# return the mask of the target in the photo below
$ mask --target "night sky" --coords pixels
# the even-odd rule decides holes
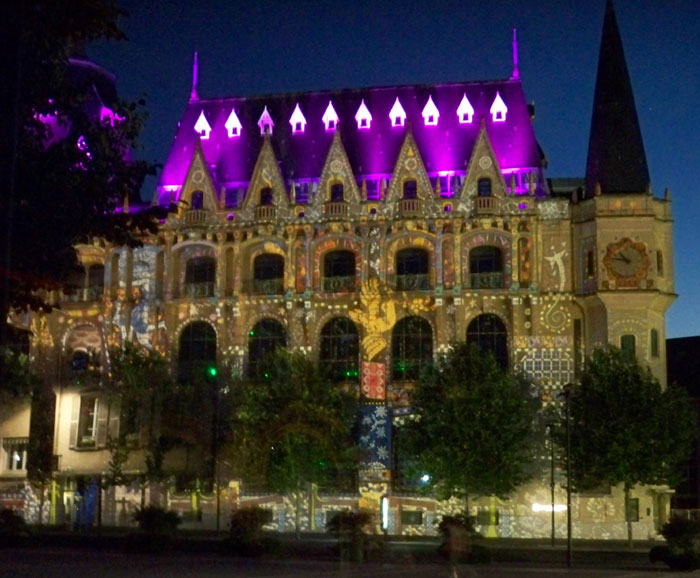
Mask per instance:
[[[116,74],[120,95],[133,99],[144,95],[150,116],[138,156],[164,164],[191,90],[193,51],[199,51],[199,97],[205,98],[328,89],[509,78],[512,71],[511,29],[517,28],[520,72],[527,99],[536,105],[535,131],[549,161],[548,177],[584,177],[596,69],[605,2],[601,0],[402,1],[327,1],[219,0],[196,3],[184,1],[119,0],[131,15],[122,24],[130,41],[91,46],[89,56]],[[674,214],[676,292],[680,295],[667,316],[668,337],[700,335],[700,242],[697,235],[700,213],[700,32],[700,0],[615,0],[615,6],[635,95],[655,196],[662,196],[665,187],[670,188]],[[156,181],[149,181],[142,195],[150,199]]]

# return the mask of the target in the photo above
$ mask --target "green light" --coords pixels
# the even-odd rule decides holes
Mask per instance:
[[[250,335],[251,337],[255,335],[255,332],[251,330],[249,333],[249,337]]]
[[[264,373],[264,378],[267,379],[269,378],[269,373],[265,372],[267,373]]]
[[[215,367],[209,367],[207,371],[210,376],[215,377],[217,376],[217,368]]]

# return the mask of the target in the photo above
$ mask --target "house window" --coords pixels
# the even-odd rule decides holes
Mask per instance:
[[[483,508],[481,508],[477,511],[476,524],[482,526],[495,526],[499,525],[499,511]]]
[[[595,277],[595,253],[593,249],[589,249],[586,253],[586,279],[591,279]]]
[[[417,199],[417,181],[412,179],[404,182],[403,187],[403,199]]]
[[[491,179],[487,178],[478,179],[477,186],[477,195],[480,197],[488,197],[492,195],[492,186]]]
[[[413,248],[407,248],[398,252],[396,258],[396,290],[426,290],[430,288],[429,279],[429,255],[426,250]]]
[[[102,294],[104,287],[104,279],[105,273],[104,266],[100,264],[91,265],[88,271],[88,283],[89,299],[94,300],[98,299]]]
[[[335,203],[344,201],[344,187],[342,183],[334,183],[330,188],[330,201]]]
[[[650,353],[652,358],[659,358],[659,344],[658,331],[655,329],[651,329],[650,334]]]
[[[469,275],[470,287],[474,289],[490,289],[501,288],[503,285],[503,262],[501,250],[493,246],[480,246],[471,250],[469,254]]]
[[[656,252],[656,263],[657,275],[663,277],[664,275],[664,266],[663,255],[662,251],[658,250]]]
[[[179,342],[178,363],[178,378],[182,383],[191,380],[198,376],[205,377],[208,366],[215,366],[217,357],[217,339],[215,330],[209,323],[202,321],[196,321],[187,325],[182,331]]]
[[[94,447],[96,444],[97,417],[99,400],[96,395],[85,395],[80,397],[80,404],[78,426],[78,436],[77,443],[78,447]]]
[[[491,354],[499,366],[505,370],[508,366],[508,357],[507,334],[505,326],[498,316],[491,314],[483,314],[472,320],[468,327],[466,338],[467,343],[477,345],[481,352]]]
[[[268,206],[273,205],[273,192],[271,187],[265,187],[260,190],[260,206]]]
[[[253,282],[253,292],[260,294],[279,294],[283,292],[284,270],[284,258],[280,255],[265,253],[256,257],[253,266],[253,273],[254,277]]]
[[[337,292],[354,291],[355,287],[355,254],[351,251],[331,251],[324,256],[323,279],[323,290],[328,291]]]
[[[401,510],[401,526],[419,526],[423,524],[423,512],[419,510]]]
[[[26,471],[27,467],[27,450],[29,443],[29,438],[25,437],[12,437],[8,438],[4,438],[2,444],[5,455],[5,470],[17,472]]]
[[[359,348],[359,334],[356,326],[350,319],[343,317],[337,317],[325,324],[321,331],[320,340],[320,361],[321,369],[335,381],[351,380],[357,381],[359,375],[358,370]]]
[[[214,289],[216,278],[216,260],[212,257],[202,256],[204,257],[195,257],[188,260],[186,265],[185,282],[185,296],[194,298],[199,297],[209,297],[214,295]]]
[[[71,367],[74,373],[81,373],[85,371],[89,368],[90,362],[90,355],[88,351],[84,350],[77,350],[73,352],[71,360]]]
[[[248,352],[248,376],[253,379],[261,380],[267,378],[266,369],[266,357],[277,348],[286,346],[286,333],[284,328],[281,323],[273,319],[266,318],[258,322],[249,333]]]
[[[426,320],[417,316],[409,316],[400,320],[394,327],[392,331],[392,371],[393,379],[400,380],[417,380],[423,368],[433,361],[433,345],[432,328]]]
[[[334,130],[335,128],[335,121],[333,120],[329,120],[327,123],[326,131],[327,130]]]
[[[204,195],[202,191],[194,191],[191,196],[191,209],[196,210],[203,210],[203,199]]]
[[[622,353],[627,356],[632,357],[636,355],[636,339],[634,335],[629,334],[625,335],[622,335],[620,339],[620,346]]]
[[[627,522],[639,522],[639,498],[628,498],[626,505],[626,516],[625,518]]]

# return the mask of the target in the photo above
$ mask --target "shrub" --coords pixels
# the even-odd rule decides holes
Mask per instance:
[[[258,556],[276,552],[279,548],[279,542],[272,538],[263,536],[263,528],[266,518],[266,513],[263,509],[256,507],[239,509],[233,512],[231,519],[228,544],[231,550],[235,553],[244,556]]]
[[[0,511],[0,535],[5,536],[29,536],[29,528],[24,519],[19,513],[11,509],[4,509]]]
[[[140,509],[134,514],[134,518],[142,532],[156,535],[173,536],[181,522],[179,515],[176,512],[167,510],[158,506],[149,506]]]
[[[326,527],[327,531],[331,533],[337,538],[340,551],[341,559],[360,562],[364,559],[368,549],[371,549],[373,558],[379,556],[375,551],[375,541],[367,540],[367,529],[372,519],[371,513],[363,512],[340,511],[327,522]]]
[[[486,547],[472,544],[473,539],[481,535],[474,528],[473,518],[464,514],[453,515],[444,515],[439,523],[438,528],[443,540],[439,548],[439,554],[453,562],[487,563],[491,561],[491,552]]]
[[[657,546],[651,549],[649,556],[651,562],[662,561],[675,570],[692,570],[700,567],[700,521],[674,518],[663,526],[661,532],[667,542],[667,546]]]

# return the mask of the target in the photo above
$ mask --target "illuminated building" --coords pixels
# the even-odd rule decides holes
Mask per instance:
[[[106,471],[106,440],[120,428],[119,416],[101,394],[76,385],[60,360],[71,359],[77,368],[126,339],[164,352],[176,367],[195,361],[215,362],[243,375],[259,376],[261,355],[278,344],[304,352],[332,368],[338,378],[359,383],[363,396],[360,441],[367,450],[357,496],[326,498],[305,506],[316,513],[305,527],[322,527],[324,511],[343,506],[378,508],[385,495],[390,532],[432,533],[438,515],[460,505],[405,495],[406,484],[392,459],[392,430],[410,411],[411,388],[422,367],[457,340],[473,341],[492,352],[501,365],[525,371],[534,381],[543,406],[554,404],[563,385],[575,381],[584,356],[609,342],[634,352],[665,383],[665,312],[674,299],[670,201],[652,196],[642,140],[612,4],[607,6],[585,179],[549,180],[519,76],[515,37],[513,76],[502,80],[211,99],[198,97],[196,63],[192,92],[152,202],[179,207],[138,250],[95,244],[78,247],[87,272],[80,292],[50,317],[34,319],[34,339],[66,374],[58,375],[55,448],[65,505],[71,510],[78,480]],[[539,482],[528,485],[509,500],[485,498],[472,502],[484,535],[549,536],[549,486]],[[576,497],[575,528],[581,537],[624,537],[626,532],[620,489]],[[639,527],[646,537],[664,520],[668,506],[667,492],[661,487],[638,494]],[[292,522],[282,497],[246,497],[244,489],[235,499],[272,508],[277,526],[289,529]],[[111,489],[105,520],[118,519],[118,503],[137,498]],[[141,468],[136,454],[129,467]]]

